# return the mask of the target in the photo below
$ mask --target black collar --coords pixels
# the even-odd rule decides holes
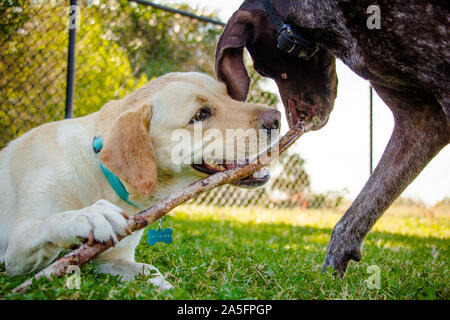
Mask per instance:
[[[301,59],[308,60],[314,56],[322,45],[314,39],[299,30],[295,26],[285,23],[278,13],[275,10],[270,0],[261,0],[264,8],[268,16],[275,28],[277,33],[277,47],[284,52]]]

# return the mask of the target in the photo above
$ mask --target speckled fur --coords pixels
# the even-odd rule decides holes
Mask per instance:
[[[435,155],[450,142],[450,17],[448,1],[410,0],[272,0],[274,7],[284,20],[300,28],[323,44],[322,53],[308,63],[292,58],[277,51],[274,41],[267,39],[267,35],[274,32],[270,23],[260,24],[262,6],[259,0],[246,0],[230,20],[219,42],[218,51],[224,60],[223,44],[228,36],[232,35],[233,24],[244,23],[238,19],[240,12],[254,12],[252,19],[243,22],[253,26],[251,42],[246,43],[259,72],[274,79],[278,85],[285,108],[289,98],[293,97],[300,101],[310,101],[314,111],[324,119],[326,114],[332,112],[333,90],[324,91],[323,88],[333,88],[333,76],[328,73],[334,68],[327,56],[326,51],[340,59],[359,75],[368,80],[393,112],[395,125],[390,141],[377,167],[359,195],[333,230],[322,270],[331,265],[340,275],[344,274],[351,259],[359,261],[361,257],[361,246],[364,238],[377,220],[392,203],[417,176]],[[366,23],[369,16],[366,11],[370,5],[378,5],[381,10],[381,29],[368,29]],[[277,73],[286,69],[288,79],[302,79],[302,74],[309,74],[314,87],[281,80]],[[234,79],[230,77],[223,79],[230,86]],[[323,79],[322,84],[317,85],[316,78]],[[266,34],[265,38],[256,38],[260,34]]]

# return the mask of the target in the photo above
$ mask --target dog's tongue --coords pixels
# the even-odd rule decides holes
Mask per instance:
[[[234,168],[242,166],[248,163],[248,160],[237,160],[237,161],[229,163],[227,162],[222,165],[228,170],[234,169]]]
[[[288,103],[289,115],[290,115],[292,124],[294,125],[299,121],[299,117],[297,111],[297,106],[295,101],[291,98],[288,99]]]

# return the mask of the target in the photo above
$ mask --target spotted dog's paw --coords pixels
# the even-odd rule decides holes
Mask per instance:
[[[362,256],[361,251],[361,242],[356,239],[352,232],[346,232],[338,223],[333,230],[330,241],[328,245],[326,256],[322,268],[322,273],[326,272],[329,266],[333,269],[334,273],[342,277],[344,276],[350,261],[352,260],[359,262]]]

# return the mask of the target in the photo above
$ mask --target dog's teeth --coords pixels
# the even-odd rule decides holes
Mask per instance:
[[[217,169],[215,170],[219,170],[224,167],[222,165],[217,163],[216,160],[212,159],[206,159],[208,160],[204,160],[206,164],[212,168]]]
[[[253,177],[257,179],[261,179],[266,177],[270,175],[270,173],[268,169],[264,167],[258,171],[254,173]]]
[[[219,169],[223,168],[223,165],[219,163],[215,160],[213,160],[214,162],[214,166],[218,168]]]
[[[214,167],[215,166],[215,162],[213,160],[209,159],[208,159],[204,161],[206,162],[205,163],[210,166]]]

